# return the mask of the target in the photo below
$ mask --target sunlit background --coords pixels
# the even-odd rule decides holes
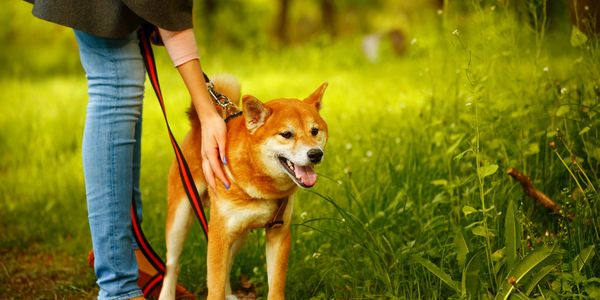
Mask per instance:
[[[264,101],[281,97],[304,98],[326,80],[329,84],[322,111],[331,131],[323,164],[318,168],[319,182],[313,189],[300,191],[294,208],[293,242],[286,290],[288,299],[415,299],[600,298],[600,195],[600,49],[598,41],[600,2],[592,0],[435,0],[427,1],[361,0],[195,0],[195,31],[204,70],[210,75],[229,72],[242,82],[242,94],[251,94]],[[3,3],[0,16],[0,206],[0,299],[96,299],[95,277],[86,260],[90,244],[80,152],[87,97],[85,76],[79,63],[77,47],[72,30],[34,18],[25,0]],[[164,257],[166,175],[173,156],[159,107],[148,84],[144,107],[142,181],[145,232],[153,246]],[[232,275],[234,291],[250,299],[267,297],[263,231],[255,231],[236,260]],[[185,114],[190,98],[163,48],[156,48],[159,74],[174,132],[181,139],[189,127]],[[184,252],[181,282],[199,296],[206,295],[206,243],[196,223]],[[518,181],[506,173],[518,170],[531,179]]]

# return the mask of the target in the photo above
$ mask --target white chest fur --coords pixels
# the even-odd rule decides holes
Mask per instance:
[[[227,232],[236,233],[234,232],[240,233],[252,229],[264,227],[274,216],[278,207],[278,200],[257,200],[245,202],[238,202],[222,200],[215,204],[221,215],[225,216],[225,227]]]

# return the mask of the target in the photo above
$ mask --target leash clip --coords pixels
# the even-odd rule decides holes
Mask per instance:
[[[220,113],[225,122],[227,122],[232,119],[242,114],[242,112],[236,105],[232,103],[228,97],[220,93],[214,89],[214,85],[212,81],[208,81],[207,84],[208,91],[216,105],[221,108]]]

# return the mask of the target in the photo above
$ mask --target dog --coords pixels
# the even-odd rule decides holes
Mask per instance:
[[[208,299],[237,299],[232,294],[229,278],[234,256],[251,230],[266,227],[266,253],[268,280],[268,299],[284,299],[285,282],[290,248],[293,197],[298,188],[309,188],[315,185],[317,177],[313,167],[321,162],[328,137],[328,126],[319,113],[327,83],[324,83],[305,99],[277,99],[264,103],[249,94],[242,99],[242,115],[227,121],[227,164],[223,166],[231,184],[229,189],[217,184],[215,189],[208,188],[202,171],[201,154],[201,128],[193,104],[188,114],[191,122],[191,129],[183,141],[181,147],[189,165],[199,192],[203,197],[205,207],[210,207],[207,259],[207,275]],[[179,260],[188,231],[193,220],[193,211],[182,186],[175,161],[171,167],[168,180],[168,212],[166,228],[166,243],[167,249],[166,272],[159,300],[174,299],[178,274],[180,269]],[[214,88],[235,103],[241,98],[239,81],[232,77],[215,78]]]

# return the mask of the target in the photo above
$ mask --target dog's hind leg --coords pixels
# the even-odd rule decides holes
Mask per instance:
[[[185,240],[192,222],[193,212],[190,204],[187,198],[182,198],[177,205],[169,206],[169,210],[175,210],[169,212],[169,221],[167,222],[166,235],[167,256],[166,261],[166,272],[159,299],[162,300],[166,300],[175,299],[177,280],[180,268],[179,259],[183,249]]]

